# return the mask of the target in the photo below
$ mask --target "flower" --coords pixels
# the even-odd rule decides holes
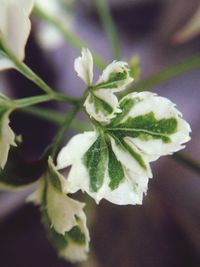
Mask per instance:
[[[74,1],[72,0],[50,0],[46,1],[42,0],[35,0],[35,5],[39,12],[44,14],[44,16],[47,16],[61,25],[62,25],[63,29],[69,30],[72,27],[73,23],[73,18],[72,13]],[[36,33],[37,39],[39,43],[43,48],[48,49],[53,49],[57,47],[61,44],[63,40],[63,36],[61,34],[54,26],[49,24],[50,23],[41,22],[39,26],[39,30]]]
[[[65,193],[73,193],[79,190],[85,191],[98,202],[103,198],[113,203],[121,205],[132,204],[142,204],[143,196],[147,192],[148,179],[152,177],[151,169],[149,163],[157,159],[163,155],[171,154],[183,148],[185,142],[190,140],[189,134],[191,130],[187,122],[183,120],[180,112],[176,109],[174,104],[166,98],[158,96],[149,92],[144,92],[140,93],[133,93],[126,96],[118,103],[122,113],[116,113],[114,118],[107,125],[96,131],[79,134],[72,138],[69,142],[60,152],[57,159],[57,165],[58,169],[62,169],[71,166],[70,172],[63,189]]]
[[[4,102],[7,101],[4,97],[5,96],[0,95],[0,168],[3,169],[7,161],[10,146],[15,146],[15,135],[9,125],[9,118],[10,110],[9,110],[4,106]]]
[[[110,64],[104,69],[102,74],[95,85],[92,85],[93,77],[93,59],[91,53],[88,49],[83,48],[81,57],[79,57],[75,60],[74,67],[78,75],[85,83],[89,89],[89,93],[84,105],[88,114],[96,120],[102,123],[107,124],[115,116],[114,114],[121,111],[118,107],[118,100],[114,93],[124,90],[134,79],[130,77],[129,72],[128,63],[121,61],[114,61]]]
[[[36,192],[31,195],[28,200],[33,202],[36,204],[41,206],[41,210],[44,224],[49,236],[49,238],[57,249],[60,256],[72,262],[81,261],[86,259],[89,248],[89,233],[86,224],[86,217],[83,208],[86,205],[69,197],[63,192],[63,186],[65,183],[65,178],[63,178],[61,174],[59,174],[55,167],[51,158],[49,158],[49,164],[48,169],[46,173],[40,180],[39,186]]]
[[[33,0],[0,0],[0,42],[1,38],[5,44],[15,55],[20,61],[23,61],[24,57],[25,46],[30,32],[31,27],[29,17],[31,11],[33,6]],[[14,67],[14,63],[9,60],[4,53],[0,49],[0,70]]]

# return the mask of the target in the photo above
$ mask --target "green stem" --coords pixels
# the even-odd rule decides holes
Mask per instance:
[[[200,68],[200,54],[197,54],[197,55],[191,58],[186,59],[183,61],[174,65],[167,67],[160,71],[152,75],[151,75],[145,79],[138,82],[137,82],[130,87],[122,93],[121,92],[120,97],[122,97],[134,91],[138,91],[136,92],[148,90],[153,87],[155,87],[176,77],[194,69]]]
[[[57,111],[50,109],[43,108],[37,107],[27,107],[29,108],[24,108],[19,111],[24,113],[32,115],[37,117],[51,122],[55,124],[60,126],[64,123],[65,117],[64,115]],[[91,129],[91,125],[90,124],[86,122],[82,122],[78,120],[74,119],[70,125],[70,128],[75,130],[79,132],[87,131]]]
[[[119,60],[121,57],[120,44],[117,31],[111,14],[107,0],[95,0],[94,3],[98,12],[99,15],[105,31],[108,39],[111,45],[112,51],[112,55],[113,59]]]
[[[195,160],[197,159],[192,158],[189,156],[185,154],[181,153],[177,153],[173,155],[173,158],[178,162],[184,165],[192,170],[198,174],[200,174],[200,161]]]
[[[63,25],[57,20],[50,16],[42,10],[37,7],[34,8],[34,13],[37,17],[55,27],[71,45],[77,49],[80,50],[84,47],[88,47],[88,45],[82,40],[73,33],[71,32]],[[93,53],[94,61],[95,65],[101,70],[105,68],[105,63],[99,55],[98,56],[95,52],[91,52]]]
[[[79,101],[79,99],[61,94],[62,93],[58,93],[53,89],[35,73],[24,63],[19,60],[15,55],[5,44],[2,40],[0,40],[0,44],[2,48],[5,53],[5,57],[8,57],[14,64],[17,70],[23,75],[30,80],[45,92],[54,100],[66,102],[72,104],[77,104]]]
[[[69,129],[70,125],[72,122],[74,118],[78,112],[80,108],[79,106],[75,106],[68,115],[55,136],[51,145],[51,150],[50,148],[52,158],[55,159],[60,144],[66,131]]]
[[[26,98],[18,99],[20,100],[15,100],[11,101],[11,105],[14,105],[15,108],[23,108],[45,102],[54,100],[54,97],[51,95],[46,94],[48,95],[43,95],[35,96]]]
[[[33,116],[40,118],[44,120],[46,120],[60,126],[61,125],[62,125],[65,119],[65,116],[59,112],[54,110],[45,108],[37,107],[27,107],[29,108],[24,108],[19,111],[21,112],[32,115]]]
[[[87,97],[88,92],[88,88],[85,89],[84,93],[80,99],[79,104],[73,107],[73,108],[66,118],[62,125],[61,126],[53,140],[53,141],[50,146],[50,153],[53,159],[54,161],[55,159],[55,157],[59,148],[59,144],[60,144],[65,134],[65,133],[69,128],[71,124],[75,117],[82,107],[86,97]]]

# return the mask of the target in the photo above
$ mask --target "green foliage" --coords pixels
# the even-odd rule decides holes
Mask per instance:
[[[123,70],[125,71],[118,72],[114,72],[110,73],[110,75],[107,81],[100,83],[99,83],[95,86],[94,87],[95,90],[102,89],[113,89],[118,87],[119,86],[119,82],[121,82],[125,80],[129,77],[129,72],[126,71],[128,70]]]
[[[111,146],[108,146],[109,157],[108,164],[108,171],[110,179],[109,187],[113,190],[117,188],[118,188],[119,184],[122,182],[125,177],[125,176],[122,164],[120,162],[117,158],[113,151],[112,150]]]
[[[105,169],[105,165],[107,158],[107,146],[103,136],[99,136],[98,138],[85,154],[83,158],[83,161],[88,170],[90,178],[90,183],[91,189],[95,192],[97,192],[101,187],[103,183]]]
[[[104,115],[112,114],[111,113],[113,112],[113,108],[105,101],[102,99],[91,93],[89,97],[89,102],[94,104],[96,114],[97,113],[101,111]]]
[[[125,122],[117,124],[111,124],[111,128],[109,125],[107,127],[108,131],[117,136],[121,138],[123,138],[127,136],[134,138],[140,138],[144,140],[147,140],[151,138],[160,139],[165,143],[169,143],[171,141],[170,136],[172,134],[176,132],[178,123],[176,119],[174,118],[162,119],[158,120],[155,118],[155,114],[153,112],[149,112],[149,113],[135,117],[128,117],[125,121]]]

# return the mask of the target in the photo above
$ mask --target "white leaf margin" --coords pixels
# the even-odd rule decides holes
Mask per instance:
[[[142,204],[143,197],[147,190],[148,180],[148,174],[139,168],[141,172],[138,174],[133,167],[129,168],[125,168],[126,157],[122,163],[125,171],[125,178],[116,190],[111,190],[109,186],[110,179],[108,173],[108,168],[106,167],[104,182],[101,188],[97,192],[93,192],[90,190],[89,179],[89,175],[87,170],[85,166],[82,161],[82,157],[95,141],[98,135],[94,132],[84,132],[86,133],[75,135],[63,149],[59,152],[57,160],[57,168],[62,169],[71,166],[71,170],[70,171],[63,190],[67,193],[74,193],[80,190],[89,194],[96,201],[97,205],[103,198],[115,204],[122,205],[129,205]],[[116,154],[117,158],[119,155],[119,151]],[[151,172],[149,168],[149,177]],[[117,146],[114,143],[113,141],[113,146]],[[120,162],[122,157],[120,154]]]
[[[149,92],[134,92],[122,98],[120,102],[126,99],[133,99],[138,98],[141,100],[136,102],[136,103],[126,116],[123,118],[122,123],[128,119],[128,117],[134,118],[135,117],[147,114],[147,113],[152,112],[154,113],[156,119],[160,120],[161,119],[166,119],[173,118],[177,120],[178,125],[177,129],[175,133],[169,135],[171,142],[169,143],[164,143],[159,139],[153,139],[145,141],[139,138],[133,138],[129,137],[127,138],[132,145],[136,146],[145,154],[149,161],[153,161],[157,159],[161,156],[170,155],[184,148],[185,148],[185,143],[191,139],[190,135],[191,131],[191,127],[182,117],[181,112],[177,109],[175,104],[165,97],[158,96],[157,94]]]

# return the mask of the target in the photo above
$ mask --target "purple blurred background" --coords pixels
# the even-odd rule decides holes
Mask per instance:
[[[143,206],[133,206],[119,207],[103,201],[96,208],[94,220],[91,231],[91,247],[99,267],[169,267],[200,267],[200,177],[194,172],[179,164],[169,157],[164,157],[153,164],[154,179],[149,182],[149,189]],[[186,1],[182,0],[127,0],[121,1],[112,0],[110,3],[112,12],[117,25],[122,46],[123,59],[127,60],[134,55],[138,55],[141,61],[142,78],[158,71],[164,67],[195,55],[200,51],[200,35],[180,45],[172,43],[173,36],[191,17],[200,4],[199,0]],[[47,240],[41,224],[38,209],[28,204],[22,204],[27,192],[23,193],[0,193],[0,258],[2,267],[33,267],[37,266],[62,267],[71,265],[58,259],[55,252]],[[68,94],[77,96],[81,94],[83,85],[76,75],[73,69],[73,61],[79,55],[78,51],[72,48],[67,44],[63,44],[58,50],[45,52],[35,42],[34,28],[27,46],[26,63],[51,85],[59,90]],[[192,125],[192,138],[184,152],[200,160],[200,69],[196,69],[163,84],[157,88],[152,88],[153,91],[172,100],[182,112],[185,119]],[[12,126],[16,133],[23,135],[24,142],[23,147],[25,155],[30,159],[37,158],[52,138],[56,131],[55,125],[22,113],[15,113],[12,117]],[[77,2],[75,25],[75,32],[110,63],[111,60],[111,51],[96,12],[86,0]],[[0,87],[6,93],[16,97],[23,97],[40,93],[39,89],[14,71],[8,71],[0,75]],[[61,111],[67,108],[53,104],[47,106]],[[89,263],[84,266],[97,267]],[[65,138],[67,140],[73,132]]]

